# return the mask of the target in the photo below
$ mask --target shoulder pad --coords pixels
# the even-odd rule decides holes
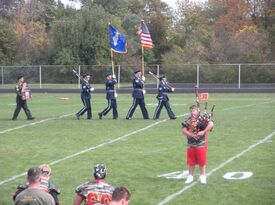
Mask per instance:
[[[88,182],[85,183],[80,185],[75,189],[76,194],[77,193],[81,193],[88,185]]]
[[[17,189],[24,189],[28,188],[28,185],[26,184],[20,184],[22,185],[18,185]]]
[[[56,187],[53,183],[49,181],[49,188],[48,186],[49,192],[54,192],[58,194],[62,193],[61,192],[60,189]]]

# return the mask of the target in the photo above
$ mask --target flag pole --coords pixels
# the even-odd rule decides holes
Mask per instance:
[[[144,47],[142,46],[141,45],[142,49],[142,53],[141,62],[142,71],[142,75],[143,77],[145,73],[144,72]]]
[[[115,70],[114,65],[113,55],[113,51],[114,50],[110,49],[111,51],[111,55],[112,69],[112,75],[116,74],[115,73],[114,68]]]
[[[115,70],[114,66],[115,68],[113,57],[113,51],[114,50],[110,49],[111,53],[111,57],[112,67],[112,76],[116,75],[115,74]],[[114,86],[114,89],[115,97],[117,97],[116,88],[115,84]]]

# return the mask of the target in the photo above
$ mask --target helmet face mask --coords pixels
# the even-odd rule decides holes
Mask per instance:
[[[98,164],[94,167],[93,172],[95,179],[104,179],[106,177],[107,169],[105,165],[103,164]]]

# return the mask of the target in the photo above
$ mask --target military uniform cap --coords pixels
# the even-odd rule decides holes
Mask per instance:
[[[140,69],[136,69],[134,72],[135,74],[139,72],[141,72],[141,70]]]
[[[21,74],[22,75],[18,75],[17,79],[19,80],[20,79],[25,76]]]
[[[107,77],[113,74],[109,72],[107,73],[106,73],[105,77]]]
[[[86,77],[88,76],[91,76],[91,74],[87,73],[85,73],[82,75],[84,79]]]
[[[161,75],[159,78],[159,80],[163,80],[161,79],[166,78],[166,76],[165,75]]]

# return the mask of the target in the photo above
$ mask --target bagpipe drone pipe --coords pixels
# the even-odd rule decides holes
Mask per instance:
[[[199,128],[200,130],[204,130],[206,127],[209,121],[213,121],[215,105],[215,103],[212,107],[210,111],[210,115],[207,111],[208,102],[205,100],[209,100],[208,99],[208,94],[207,92],[204,96],[203,94],[205,93],[199,93],[199,89],[196,85],[195,87],[196,103],[197,107],[199,110],[200,111],[200,102],[202,99],[206,101],[205,102],[204,112],[202,115],[201,112],[200,112],[200,116],[198,117],[202,118],[200,120],[201,122],[199,126],[200,126]],[[209,130],[211,131],[214,129]],[[203,97],[206,96],[207,96],[207,97]]]

